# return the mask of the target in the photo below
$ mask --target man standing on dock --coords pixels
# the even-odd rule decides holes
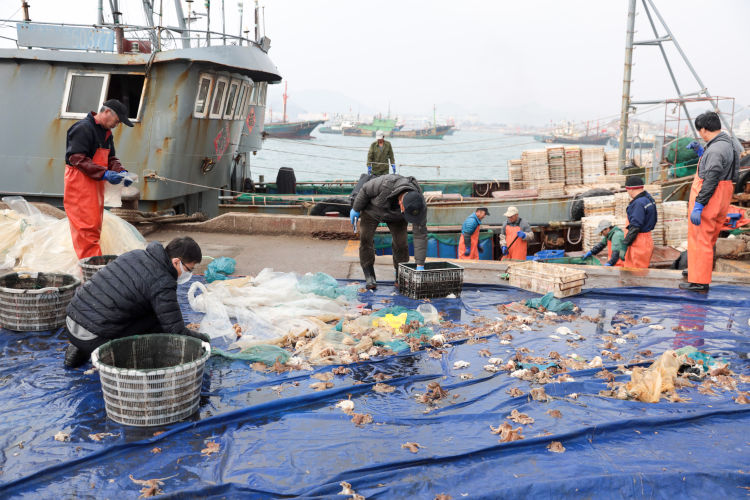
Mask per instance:
[[[103,218],[105,181],[115,185],[125,180],[125,186],[131,183],[125,176],[126,172],[115,154],[112,132],[120,122],[132,128],[133,125],[128,118],[128,111],[124,104],[114,98],[104,102],[99,113],[91,112],[83,119],[73,124],[67,132],[66,153],[66,167],[64,177],[64,206],[69,222],[74,249],[79,259],[101,255],[101,249],[99,244]]]
[[[506,222],[502,226],[499,238],[503,257],[507,255],[510,259],[525,260],[527,256],[527,242],[532,241],[534,237],[533,232],[530,225],[520,217],[518,210],[515,206],[510,206],[504,214],[507,218]]]
[[[374,177],[362,176],[361,181],[355,188],[351,195],[352,207],[350,214],[352,224],[356,233],[359,221],[360,242],[359,253],[360,263],[365,276],[367,289],[377,288],[374,267],[375,257],[374,238],[375,232],[380,222],[386,223],[392,236],[393,262],[397,277],[399,263],[409,262],[408,237],[408,223],[412,224],[414,239],[414,256],[418,271],[424,270],[427,246],[426,204],[419,185],[414,177],[405,177],[395,174],[390,174]]]
[[[377,176],[389,174],[389,165],[393,165],[395,175],[395,162],[393,150],[390,142],[384,140],[384,133],[381,129],[376,132],[376,141],[372,143],[369,149],[367,158],[368,172]]]
[[[625,267],[645,269],[649,267],[654,248],[651,232],[657,223],[657,211],[655,202],[651,195],[644,189],[644,182],[642,178],[637,176],[630,176],[626,181],[626,190],[631,200],[626,209],[628,224],[624,243],[628,249],[625,258]]]
[[[489,213],[488,209],[484,207],[480,207],[466,219],[462,226],[461,232],[462,234],[458,246],[458,258],[475,260],[479,259],[479,252],[480,254],[479,244],[480,226],[483,220]]]
[[[727,133],[722,131],[720,118],[716,112],[706,112],[695,118],[695,126],[700,136],[706,143],[705,150],[699,161],[697,172],[694,178],[689,199],[690,220],[688,224],[688,283],[680,283],[679,288],[696,291],[708,291],[711,280],[714,262],[714,247],[726,217],[733,192],[733,183],[738,181],[739,156],[741,152],[737,143]]]

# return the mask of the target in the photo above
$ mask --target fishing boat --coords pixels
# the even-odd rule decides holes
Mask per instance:
[[[23,20],[2,20],[14,24],[13,38],[18,48],[0,48],[0,76],[5,86],[0,101],[14,118],[14,125],[5,128],[0,140],[3,174],[1,193],[23,195],[30,200],[62,205],[67,129],[110,98],[117,98],[127,106],[134,128],[118,127],[114,132],[115,149],[125,168],[139,176],[140,201],[137,209],[149,211],[173,210],[178,213],[202,212],[210,217],[218,212],[218,197],[220,188],[240,189],[250,178],[250,157],[261,148],[268,85],[281,82],[281,75],[268,55],[270,39],[262,35],[256,25],[255,38],[189,28],[179,0],[173,3],[179,26],[165,27],[148,2],[142,2],[147,26],[123,25],[117,0],[111,2],[113,23],[105,23],[103,9],[95,26],[31,22],[26,7]]]
[[[265,124],[263,137],[298,139],[307,139],[312,138],[311,134],[313,130],[326,120],[313,120],[293,122],[289,122],[287,118],[287,102],[288,98],[287,87],[286,81],[283,96],[283,114],[282,122],[269,122]]]

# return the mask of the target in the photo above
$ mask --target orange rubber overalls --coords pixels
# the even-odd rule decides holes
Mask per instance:
[[[517,233],[521,230],[520,225],[516,226],[506,225],[506,243],[508,246],[508,253],[507,257],[511,259],[521,260],[525,260],[527,256],[527,242],[523,239],[520,238],[516,239]]]
[[[464,260],[475,260],[479,259],[478,243],[479,239],[480,232],[480,228],[481,227],[477,226],[476,230],[472,233],[470,241],[471,248],[469,256],[464,255],[466,248],[464,241],[463,233],[459,235],[458,254],[458,258]]]
[[[66,164],[64,179],[64,206],[69,222],[74,249],[79,260],[87,257],[103,255],[99,244],[103,218],[105,181],[93,179],[77,168]],[[97,165],[108,168],[110,148],[97,148],[92,161]],[[107,130],[104,141],[110,137],[111,131]]]
[[[651,231],[646,233],[639,233],[636,238],[627,250],[625,258],[624,267],[648,269],[654,248],[653,238],[652,240]]]
[[[608,263],[611,260],[612,256],[612,249],[611,240],[607,240],[607,251],[608,249],[607,259]],[[625,265],[625,261],[622,258],[622,256],[619,257],[616,264],[614,264],[614,267],[622,267]],[[624,232],[628,231],[626,229]]]
[[[710,200],[701,213],[701,224],[697,226],[688,220],[688,279],[689,283],[710,284],[711,280],[714,261],[714,246],[722,229],[729,207],[734,188],[731,180],[721,180],[718,184]],[[691,189],[689,200],[689,214],[693,210],[696,199],[703,185],[703,180],[696,174]]]

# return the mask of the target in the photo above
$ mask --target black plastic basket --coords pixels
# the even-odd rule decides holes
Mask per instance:
[[[400,292],[404,295],[414,299],[435,298],[444,297],[451,294],[459,296],[462,290],[464,269],[460,266],[446,262],[431,262],[425,264],[423,271],[417,271],[415,263],[399,263],[398,283]]]
[[[83,282],[90,280],[93,275],[100,269],[104,267],[117,258],[117,255],[101,255],[99,256],[94,256],[85,258],[80,260],[79,264],[82,270]]]

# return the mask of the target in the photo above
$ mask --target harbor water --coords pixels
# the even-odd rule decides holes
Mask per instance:
[[[535,141],[532,136],[509,135],[493,132],[469,131],[460,130],[439,140],[397,138],[389,139],[393,147],[398,173],[424,180],[506,180],[508,176],[507,160],[520,158],[523,150],[542,149],[552,145]],[[315,130],[311,140],[294,140],[269,138],[264,141],[263,147],[252,160],[251,167],[254,180],[260,175],[265,175],[266,181],[273,181],[279,168],[289,167],[294,169],[297,181],[354,180],[367,171],[366,162],[368,148],[375,138],[357,137],[321,133]]]

